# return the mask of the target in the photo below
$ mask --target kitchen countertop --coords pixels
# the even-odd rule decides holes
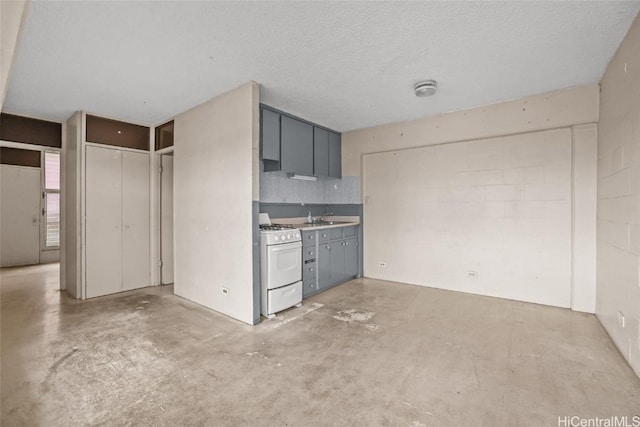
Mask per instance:
[[[306,217],[288,218],[278,218],[272,219],[272,223],[287,224],[291,224],[302,231],[307,231],[341,227],[352,226],[356,226],[360,224],[360,218],[357,216],[331,216],[330,221],[340,222],[340,224],[326,224],[318,225],[306,223]]]

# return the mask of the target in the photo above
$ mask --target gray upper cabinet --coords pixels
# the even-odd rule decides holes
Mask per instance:
[[[341,135],[333,132],[329,132],[329,171],[328,176],[338,178],[342,178],[341,171]]]
[[[281,140],[281,170],[285,172],[291,172],[306,175],[313,175],[313,127],[309,124],[287,116],[282,115],[280,132]]]
[[[280,114],[276,112],[266,109],[262,109],[261,121],[262,143],[262,159],[276,162],[280,162]]]
[[[277,171],[298,173],[304,175],[314,175],[320,177],[332,177],[341,178],[341,134],[332,131],[291,116],[286,113],[275,110],[261,104],[261,127],[260,131],[261,145],[261,159],[263,160],[265,172]]]
[[[314,126],[314,175],[319,176],[329,176],[329,131]]]

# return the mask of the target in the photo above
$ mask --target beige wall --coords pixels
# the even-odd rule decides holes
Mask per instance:
[[[597,179],[597,124],[587,124],[572,127],[573,148],[572,153],[572,303],[572,309],[585,312],[595,313],[596,305],[596,214],[597,199],[596,195]]]
[[[595,306],[595,235],[596,123],[598,119],[598,89],[596,85],[573,88],[458,112],[350,132],[343,134],[343,175],[360,176],[363,163],[364,241],[364,272],[366,276],[567,307],[593,313]],[[468,271],[478,272],[478,278],[468,278]]]
[[[66,137],[63,143],[62,159],[64,166],[61,170],[63,183],[62,187],[63,201],[61,212],[63,220],[62,229],[62,239],[61,246],[62,250],[61,265],[61,288],[65,289],[74,297],[79,299],[83,297],[82,292],[82,283],[81,238],[82,234],[81,215],[81,185],[80,174],[83,134],[82,129],[83,113],[77,112],[65,122],[66,132]]]
[[[601,82],[601,104],[598,137],[598,155],[597,282],[597,315],[624,356],[640,376],[640,282],[639,278],[640,262],[640,16],[633,24],[607,69]],[[625,318],[624,327],[618,317],[621,312]]]
[[[256,127],[259,98],[258,84],[248,83],[189,110],[175,117],[174,174],[174,257],[175,278],[174,291],[178,295],[247,323],[253,324],[252,227],[252,200],[256,197],[255,178],[257,174],[256,149],[257,140]],[[230,290],[228,295],[223,295],[222,288]]]
[[[360,176],[362,154],[444,143],[473,140],[570,126],[586,123],[595,123],[598,119],[598,84],[572,88],[457,112],[449,113],[343,133],[342,138],[343,176]]]
[[[15,52],[18,44],[24,21],[27,15],[29,2],[25,0],[18,0],[14,1],[6,0],[0,1],[0,92],[1,96],[0,105],[0,110],[3,105],[10,76],[10,72],[14,57]]]

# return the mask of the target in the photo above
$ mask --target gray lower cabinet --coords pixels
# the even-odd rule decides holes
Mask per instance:
[[[302,236],[304,242],[303,253],[303,298],[315,293],[358,276],[358,246],[357,227],[349,226],[313,231],[303,231]]]
[[[358,245],[357,238],[352,238],[345,241],[345,267],[344,274],[345,278],[350,278],[358,275]]]
[[[345,280],[345,248],[344,241],[336,241],[330,243],[330,283],[328,284],[333,284]]]
[[[320,243],[318,253],[318,290],[322,290],[327,288],[331,283],[331,257],[330,244],[327,242],[323,243]]]
[[[305,175],[313,175],[314,171],[313,156],[313,126],[309,124],[287,116],[282,115],[280,121],[281,125],[280,132],[281,143],[280,158],[280,165],[283,172],[299,173]]]
[[[316,269],[317,261],[317,243],[316,245],[317,237],[315,231],[302,231],[303,249],[302,248],[303,265],[303,298],[318,292],[317,283],[317,273],[310,269]]]

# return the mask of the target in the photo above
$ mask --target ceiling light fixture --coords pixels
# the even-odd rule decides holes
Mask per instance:
[[[414,92],[417,97],[425,97],[434,95],[437,89],[437,82],[434,80],[428,80],[416,83],[414,87]]]
[[[318,177],[314,176],[303,175],[295,173],[289,173],[288,176],[292,179],[310,181],[317,181],[318,179]]]

